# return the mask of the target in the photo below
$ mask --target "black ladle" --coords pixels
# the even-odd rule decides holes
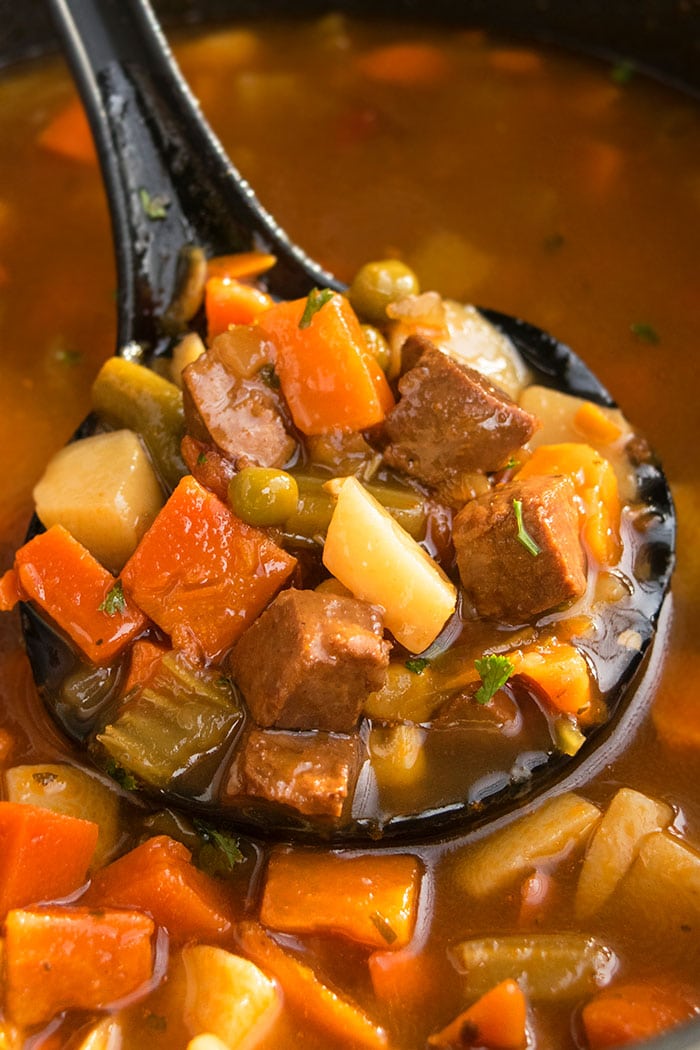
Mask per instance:
[[[159,321],[176,294],[180,254],[187,245],[198,245],[208,255],[257,248],[274,254],[279,261],[267,277],[268,291],[280,298],[298,298],[314,287],[343,287],[286,237],[227,158],[177,68],[147,0],[48,0],[93,130],[110,204],[118,272],[118,352],[135,342],[149,355],[163,351],[170,342]],[[379,826],[374,818],[361,815],[341,828],[320,828],[287,812],[276,812],[250,801],[237,811],[173,792],[153,793],[161,799],[218,816],[259,831],[273,830],[308,838],[368,839],[399,834],[434,834],[455,827],[475,829],[534,798],[574,772],[580,778],[629,707],[635,675],[652,639],[673,568],[675,520],[670,492],[663,472],[654,461],[646,457],[636,468],[639,497],[647,509],[647,524],[637,555],[638,583],[632,608],[623,609],[611,630],[633,629],[639,637],[639,647],[613,646],[606,667],[606,696],[611,718],[591,735],[574,759],[553,752],[536,763],[531,776],[506,772],[473,803],[466,784],[463,798],[430,811],[391,817]],[[541,384],[611,407],[615,403],[598,379],[569,348],[532,325],[490,309],[481,312],[510,338]],[[35,680],[51,714],[70,737],[81,742],[86,735],[64,714],[60,686],[77,659],[67,643],[27,604],[23,608],[24,633]],[[153,219],[145,205],[158,197],[165,217]],[[78,433],[82,437],[94,431],[96,421],[90,416]],[[29,535],[42,528],[35,518]]]

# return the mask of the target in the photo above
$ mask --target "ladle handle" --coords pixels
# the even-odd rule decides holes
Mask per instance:
[[[258,201],[248,184],[231,164],[220,143],[203,118],[198,105],[176,65],[163,33],[147,0],[48,0],[67,58],[87,112],[100,159],[111,211],[119,287],[118,346],[136,341],[154,351],[164,342],[158,321],[174,294],[179,253],[186,244],[198,244],[209,254],[257,248],[274,253],[279,259],[269,281],[270,291],[283,297],[303,296],[313,285],[336,285],[334,279],[293,245]]]

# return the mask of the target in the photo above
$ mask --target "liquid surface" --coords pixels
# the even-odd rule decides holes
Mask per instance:
[[[700,802],[697,791],[700,718],[695,692],[700,565],[694,521],[700,504],[694,350],[699,326],[697,246],[700,230],[700,117],[695,103],[636,77],[618,84],[609,70],[550,52],[525,53],[471,34],[442,41],[451,76],[428,85],[379,83],[362,72],[361,55],[397,37],[393,31],[326,20],[308,32],[266,26],[264,40],[248,28],[208,43],[187,43],[180,51],[185,71],[230,154],[268,207],[310,254],[346,280],[365,259],[397,253],[418,271],[423,287],[523,316],[571,344],[596,372],[658,451],[674,490],[679,518],[679,548],[673,598],[639,703],[649,713],[630,727],[630,747],[578,791],[603,807],[622,784],[672,805],[677,835],[696,849],[700,846]],[[95,168],[48,153],[36,138],[72,95],[66,79],[56,70],[26,71],[0,85],[0,137],[13,147],[0,153],[0,340],[3,358],[0,429],[3,458],[0,543],[3,570],[22,539],[31,508],[31,489],[51,451],[62,446],[85,413],[91,379],[113,348],[114,280],[106,212]],[[612,909],[588,924],[574,919],[571,903],[580,867],[579,855],[549,863],[555,891],[533,917],[524,916],[519,881],[477,903],[463,890],[453,862],[471,851],[457,840],[419,848],[426,879],[413,943],[429,988],[401,984],[399,1000],[376,998],[367,975],[366,951],[337,936],[301,938],[304,956],[385,1025],[396,1048],[417,1048],[469,1003],[445,948],[466,939],[521,930],[584,931],[612,946],[626,980],[666,977],[699,993],[700,925],[655,936],[634,912]],[[14,618],[0,620],[0,702],[11,749],[3,764],[56,759],[67,754],[36,700]],[[581,1046],[577,998],[534,1004],[530,1023],[537,1048]],[[157,999],[129,1010],[124,1046],[186,1046],[175,1018],[165,1034],[147,1020],[160,1010]],[[284,1012],[261,1047],[325,1047],[326,1037]],[[251,847],[239,879],[255,914],[260,870]],[[143,814],[130,814],[132,842],[143,831]]]

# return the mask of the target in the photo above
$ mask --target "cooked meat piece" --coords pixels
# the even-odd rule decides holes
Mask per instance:
[[[273,802],[286,804],[305,816],[326,817],[337,820],[342,814],[347,801],[352,798],[360,762],[361,745],[358,734],[346,736],[333,735],[323,732],[302,732],[263,730],[253,728],[245,739],[232,770],[222,800],[242,795],[268,799]]]
[[[261,726],[297,729],[322,729],[339,732],[350,732],[357,724],[363,700],[368,693],[381,687],[385,679],[390,646],[383,638],[383,625],[379,609],[360,600],[312,591],[291,589],[281,593],[242,636],[231,653],[230,666],[255,721]]]
[[[189,471],[199,482],[203,486],[212,492],[224,502],[228,502],[228,484],[236,473],[235,463],[222,453],[217,447],[210,443],[205,443],[192,438],[189,434],[185,434],[181,443],[181,453],[184,461]]]
[[[241,374],[240,332],[235,340],[225,335],[218,337],[207,352],[183,370],[183,394],[187,432],[195,439],[207,443],[213,443],[240,468],[248,464],[278,468],[288,461],[295,447],[295,442],[286,429],[279,396],[264,380],[257,371],[250,375]]]
[[[543,612],[580,596],[586,588],[586,560],[580,540],[580,531],[572,481],[567,477],[533,477],[508,483],[466,504],[454,520],[453,536],[460,575],[465,591],[480,615],[513,624],[524,622]],[[517,501],[521,503],[523,529],[540,550],[533,554],[518,537],[519,531],[516,510]]]
[[[452,359],[423,337],[411,337],[402,356],[414,361],[421,346],[422,351],[415,364],[399,381],[400,399],[384,420],[384,433],[388,441],[383,457],[389,464],[433,487],[439,487],[465,473],[494,471],[503,465],[511,454],[526,442],[537,427],[537,419],[522,409],[478,372]]]

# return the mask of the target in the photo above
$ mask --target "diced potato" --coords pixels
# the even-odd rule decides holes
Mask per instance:
[[[204,1033],[194,1037],[187,1045],[187,1050],[230,1050],[229,1046],[216,1036],[210,1033]]]
[[[564,853],[583,845],[600,818],[600,811],[595,805],[573,793],[567,793],[548,801],[534,812],[518,820],[472,847],[468,846],[458,852],[456,860],[456,883],[471,896],[481,898],[503,889],[538,865],[554,861]]]
[[[529,997],[534,1000],[555,1001],[580,998],[591,994],[611,980],[617,966],[617,960],[613,951],[595,939],[581,933],[557,933],[498,936],[468,940],[457,944],[450,953],[454,965],[464,976],[464,991],[467,998],[476,998],[501,981],[511,978],[519,981]]]
[[[207,350],[200,336],[194,332],[190,332],[177,343],[173,350],[170,368],[172,379],[178,387],[182,388],[182,373],[185,367],[199,358]]]
[[[277,987],[253,962],[219,948],[202,944],[183,948],[182,957],[186,975],[185,1022],[193,1035],[210,1034],[217,1037],[229,1050],[233,1050],[254,1031],[260,1031],[272,1021],[280,1006],[280,998]]]
[[[328,530],[323,555],[323,563],[356,597],[382,606],[385,611],[385,624],[400,643],[414,653],[423,651],[434,641],[456,606],[457,590],[440,568],[353,476],[332,482],[337,501]]]
[[[120,800],[117,793],[95,776],[79,768],[63,764],[40,763],[15,766],[5,772],[6,799],[11,802],[27,803],[49,809],[54,812],[91,821],[99,826],[99,836],[91,868],[100,868],[115,855],[123,837],[120,827]]]
[[[394,787],[408,786],[423,779],[426,773],[426,760],[424,747],[426,730],[416,724],[400,724],[385,728],[372,728],[369,740],[369,749],[371,764],[379,786]]]
[[[67,445],[51,459],[33,493],[38,517],[47,528],[61,524],[111,572],[118,573],[154,519],[163,504],[163,494],[147,455],[136,434],[128,429],[94,435]]]
[[[82,1040],[75,1050],[121,1050],[122,1044],[122,1033],[121,1028],[116,1018],[108,1017],[94,1025]]]
[[[700,965],[700,945],[697,935],[700,924],[700,853],[668,832],[659,830],[646,837],[628,874],[618,889],[615,900],[615,908],[632,922],[641,923],[650,938],[661,938],[668,945],[676,943],[679,953],[686,957],[692,950]]]
[[[622,788],[616,794],[591,838],[580,874],[575,897],[575,914],[578,919],[585,919],[594,914],[604,905],[632,864],[643,840],[650,833],[661,830],[669,825],[674,817],[670,806],[650,798],[632,789]]]

